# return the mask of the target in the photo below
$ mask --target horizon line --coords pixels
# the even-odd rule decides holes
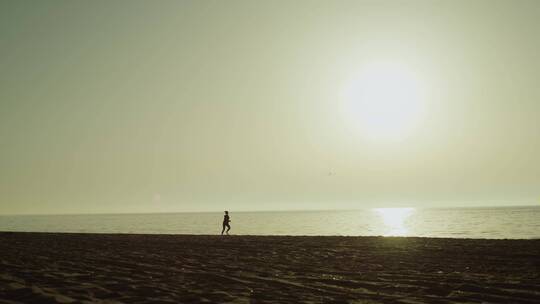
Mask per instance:
[[[357,211],[377,209],[401,209],[405,208],[420,209],[476,209],[499,208],[513,208],[540,207],[540,206],[532,204],[518,205],[483,205],[461,206],[448,206],[426,207],[402,206],[387,207],[383,206],[379,207],[351,208],[319,209],[276,209],[272,210],[268,209],[260,210],[244,210],[232,211],[235,213],[243,213],[286,212],[312,212],[335,211]],[[200,211],[169,211],[147,212],[99,212],[79,213],[75,212],[71,213],[22,213],[0,214],[0,216],[65,216],[72,215],[76,216],[81,215],[131,215],[154,214],[168,214],[191,213],[195,214],[200,213],[220,213],[225,210],[202,210]]]

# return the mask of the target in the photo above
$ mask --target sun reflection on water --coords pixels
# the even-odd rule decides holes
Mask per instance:
[[[376,208],[372,210],[382,219],[385,226],[383,230],[384,231],[383,236],[406,236],[409,230],[406,224],[406,220],[415,212],[415,208]]]

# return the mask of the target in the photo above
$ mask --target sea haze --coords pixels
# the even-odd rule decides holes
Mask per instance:
[[[333,235],[356,236],[407,236],[464,238],[525,239],[540,238],[540,207],[500,207],[498,208],[460,208],[438,209],[388,208],[357,210],[315,211],[244,212],[231,212],[231,233],[246,235]],[[217,234],[221,233],[222,214],[217,212],[201,213],[121,214],[70,215],[30,215],[0,216],[0,231],[53,232],[117,233],[168,234]]]

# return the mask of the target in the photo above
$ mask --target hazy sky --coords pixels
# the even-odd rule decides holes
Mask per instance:
[[[316,209],[409,206],[515,205],[540,203],[540,1],[446,1],[0,1],[0,214],[25,213],[142,212],[232,210]]]

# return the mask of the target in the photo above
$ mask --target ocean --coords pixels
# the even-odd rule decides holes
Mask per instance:
[[[245,235],[331,235],[354,236],[403,236],[508,239],[531,239],[540,238],[540,207],[509,207],[483,208],[458,208],[436,209],[408,208],[381,208],[357,210],[308,211],[250,212],[230,212],[232,229],[230,234]],[[167,213],[68,215],[20,215],[0,216],[0,231],[53,232],[104,233],[169,234],[220,234],[222,227],[223,213],[203,212],[205,213]]]

